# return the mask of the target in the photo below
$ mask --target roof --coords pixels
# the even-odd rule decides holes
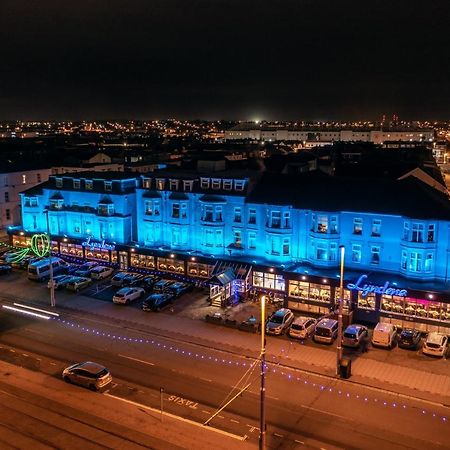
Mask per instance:
[[[210,278],[209,283],[214,284],[219,284],[223,286],[231,282],[236,278],[234,272],[230,267],[222,272],[218,274],[217,274]]]

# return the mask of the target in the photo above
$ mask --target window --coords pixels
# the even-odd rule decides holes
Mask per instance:
[[[144,204],[144,211],[145,215],[159,215],[160,213],[160,205],[159,201],[146,200]]]
[[[328,231],[328,216],[318,216],[317,221],[317,232],[322,233],[327,233]]]
[[[62,209],[63,205],[63,200],[59,199],[54,199],[50,200],[50,209],[57,210]]]
[[[209,205],[205,205],[204,207],[203,214],[203,220],[208,222],[212,222],[213,220],[213,207]]]
[[[337,244],[335,243],[330,243],[329,246],[329,261],[336,261],[337,259]]]
[[[27,180],[27,176],[26,174],[22,174],[22,184],[26,184]]]
[[[213,247],[214,243],[214,230],[208,228],[204,230],[204,246],[209,247]]]
[[[9,192],[7,191],[5,191],[4,196],[5,202],[9,202]]]
[[[174,203],[172,206],[172,218],[180,218],[180,204],[178,203]]]
[[[372,236],[377,237],[379,237],[381,234],[381,220],[377,219],[373,219],[375,220],[372,220]]]
[[[10,209],[5,209],[5,214],[6,220],[10,220],[11,218]]]
[[[179,180],[175,180],[171,179],[169,182],[170,191],[171,190],[178,190],[179,182]]]
[[[290,213],[289,211],[285,211],[284,213],[283,211],[283,228],[290,228]]]
[[[183,183],[183,187],[184,191],[192,191],[193,187],[193,180],[184,180]]]
[[[56,178],[55,180],[55,184],[57,188],[59,188],[63,187],[63,182],[62,178]]]
[[[73,188],[76,189],[80,189],[80,180],[78,179],[73,179]]]
[[[406,250],[402,250],[401,259],[401,269],[403,270],[407,270],[407,254]]]
[[[41,181],[41,174],[39,173],[37,173],[37,182],[40,183]]]
[[[241,230],[234,230],[234,246],[240,248],[242,248],[242,235]]]
[[[216,247],[223,247],[223,234],[222,230],[215,230],[216,243]]]
[[[161,179],[160,178],[156,179],[156,186],[158,190],[164,190],[165,184],[165,179]]]
[[[403,240],[409,240],[409,233],[410,229],[409,224],[408,222],[404,222],[403,235]]]
[[[429,224],[428,227],[427,238],[427,242],[434,242],[435,240],[435,225],[433,224]]]
[[[213,178],[212,181],[211,185],[212,189],[216,189],[216,190],[221,188],[221,181],[222,180]]]
[[[356,263],[360,263],[361,261],[361,245],[357,244],[353,244],[352,247],[352,254],[351,258],[352,262]]]
[[[316,259],[319,261],[327,261],[328,259],[327,244],[323,242],[318,242],[316,245]]]
[[[200,179],[201,183],[201,188],[204,189],[209,189],[210,181],[210,179],[208,178],[202,178]]]
[[[114,215],[114,205],[112,204],[105,204],[99,203],[98,208],[98,214],[104,216]]]
[[[251,224],[256,224],[256,210],[254,209],[249,209],[249,214],[248,223]]]
[[[361,218],[354,218],[353,223],[353,234],[360,235],[362,234],[363,228],[363,222]]]
[[[149,178],[143,178],[142,183],[143,188],[148,189],[152,188],[151,187],[151,179]]]
[[[223,185],[223,189],[226,190],[232,190],[232,180],[224,180],[222,181]]]
[[[409,264],[409,271],[414,272],[421,272],[422,270],[422,256],[420,253],[416,252],[412,252],[410,253]]]
[[[418,223],[413,223],[412,226],[412,236],[411,241],[414,242],[420,243],[424,242],[424,224]]]
[[[254,232],[249,232],[248,235],[248,248],[251,249],[255,249],[256,247],[256,233]]]
[[[91,180],[85,180],[85,189],[88,190],[92,190],[93,188],[93,181]]]
[[[180,215],[181,213],[181,218],[183,219],[187,218],[187,204],[185,203],[181,203],[181,210]]]
[[[112,182],[110,181],[105,181],[104,183],[104,187],[105,191],[111,192],[112,190]]]
[[[219,222],[221,222],[223,220],[222,211],[222,206],[216,206],[215,209],[215,220]]]
[[[282,248],[283,256],[288,256],[290,253],[290,238],[283,238],[283,244]]]
[[[234,187],[236,191],[243,191],[244,189],[245,181],[243,180],[234,180]]]
[[[424,266],[425,272],[427,272],[428,273],[433,271],[433,254],[431,253],[427,253],[425,261],[425,268]]]
[[[281,212],[279,211],[271,211],[269,227],[274,228],[280,228],[281,222]]]
[[[241,207],[235,207],[234,210],[234,222],[241,223],[242,216],[241,215]]]
[[[269,237],[270,241],[270,253],[273,255],[280,255],[280,237],[276,236],[271,236],[273,237]]]
[[[330,221],[330,233],[334,234],[338,233],[337,221],[337,217],[335,216],[331,216]]]
[[[372,246],[371,249],[371,264],[378,265],[379,265],[380,261],[380,247],[378,246]]]

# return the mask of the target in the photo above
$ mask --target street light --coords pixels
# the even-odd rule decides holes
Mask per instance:
[[[342,357],[342,334],[343,316],[343,312],[344,282],[344,268],[345,246],[341,244],[340,249],[340,286],[338,312],[338,318],[337,355],[337,377],[340,373],[340,365]]]
[[[46,216],[47,231],[47,235],[49,242],[48,252],[49,260],[49,270],[50,278],[49,282],[50,294],[50,301],[51,307],[55,307],[56,306],[55,297],[55,285],[53,275],[52,257],[51,252],[51,248],[52,248],[50,232],[49,221],[49,214],[48,216],[49,211],[50,210],[46,209],[43,211]]]
[[[260,399],[260,427],[259,446],[259,450],[265,450],[266,435],[265,412],[265,346],[265,306],[266,296],[262,295],[261,300],[261,376]]]

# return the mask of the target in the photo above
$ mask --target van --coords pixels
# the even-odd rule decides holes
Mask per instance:
[[[28,279],[40,281],[47,280],[50,278],[50,269],[49,258],[45,258],[31,263],[28,266],[27,271],[28,275]],[[55,275],[64,271],[67,265],[65,261],[57,257],[51,257],[53,272],[54,276]]]
[[[325,343],[330,344],[336,339],[338,331],[338,321],[330,318],[326,318],[320,320],[316,326],[313,337],[313,341],[320,343]]]
[[[373,332],[372,337],[372,346],[382,347],[390,349],[395,345],[395,343],[397,332],[397,328],[394,324],[386,323],[379,322],[376,326]]]

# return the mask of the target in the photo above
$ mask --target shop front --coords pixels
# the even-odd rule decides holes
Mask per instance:
[[[310,281],[306,279],[306,276],[302,276],[300,280],[296,279],[288,279],[288,306],[291,310],[318,315],[328,314],[334,307],[334,301],[337,289],[333,286],[331,286],[327,279],[323,279],[321,284],[316,280]]]

